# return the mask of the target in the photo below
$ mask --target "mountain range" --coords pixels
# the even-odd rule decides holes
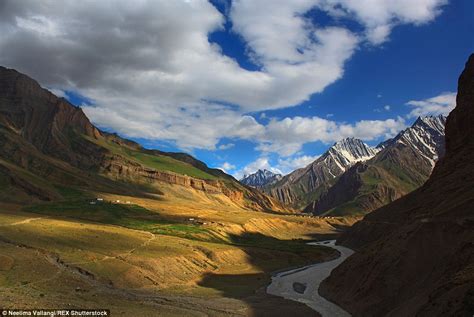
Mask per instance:
[[[326,152],[312,163],[304,168],[298,169],[287,175],[277,182],[264,187],[264,191],[271,196],[279,200],[283,203],[297,209],[302,209],[311,201],[319,197],[320,193],[331,185],[337,177],[344,173],[346,169],[357,162],[369,159],[377,153],[377,149],[372,148],[360,140],[353,138],[347,138],[336,143]]]
[[[242,184],[253,187],[257,188],[261,188],[268,185],[272,184],[278,181],[282,178],[281,174],[274,173],[268,170],[264,169],[262,170],[260,169],[256,171],[256,172],[249,175],[244,175],[244,176],[240,181]]]
[[[472,316],[474,312],[474,167],[474,54],[469,59],[458,83],[458,92],[455,109],[449,115],[446,122],[446,154],[436,164],[432,174],[423,186],[407,195],[367,215],[343,234],[338,243],[356,250],[354,254],[332,272],[330,277],[323,282],[319,290],[320,294],[341,306],[354,316]]]
[[[23,204],[40,201],[49,201],[65,198],[66,194],[74,190],[89,191],[103,191],[113,193],[137,195],[166,195],[159,183],[177,185],[212,196],[220,202],[254,210],[282,210],[279,203],[256,190],[241,184],[232,177],[217,169],[208,168],[204,163],[185,153],[171,153],[146,149],[134,142],[100,130],[93,125],[79,107],[75,107],[66,100],[55,96],[32,79],[14,70],[0,67],[0,181],[1,187],[0,200]]]
[[[419,117],[412,126],[399,133],[395,138],[384,142],[383,146],[379,146],[380,151],[372,158],[364,162],[358,163],[351,167],[337,179],[333,185],[305,208],[305,212],[311,212],[317,215],[334,215],[361,214],[369,212],[389,203],[407,194],[422,185],[428,178],[431,173],[437,158],[444,156],[444,128],[446,120],[445,116]]]
[[[345,215],[364,214],[399,198],[422,185],[428,178],[437,160],[444,155],[444,129],[446,117],[440,115],[436,116],[419,117],[412,126],[402,131],[395,137],[381,143],[375,147],[371,147],[360,140],[355,138],[347,138],[335,143],[326,152],[313,162],[305,167],[294,171],[284,176],[274,176],[271,172],[258,171],[254,174],[245,177],[241,182],[260,189],[289,207],[318,215]]]

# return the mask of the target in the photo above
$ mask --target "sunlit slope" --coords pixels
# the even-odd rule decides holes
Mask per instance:
[[[0,186],[13,195],[3,195],[0,199],[19,203],[56,200],[61,197],[67,199],[58,188],[72,188],[92,193],[96,191],[137,196],[146,196],[163,194],[159,187],[164,184],[172,184],[204,192],[209,195],[224,195],[235,204],[243,208],[260,211],[277,211],[282,209],[278,203],[255,190],[239,184],[235,179],[219,170],[209,168],[203,163],[184,153],[170,153],[145,149],[138,144],[115,135],[101,131],[92,125],[81,109],[70,104],[64,99],[58,98],[38,85],[34,80],[11,69],[0,68]]]
[[[268,282],[272,271],[328,259],[336,255],[329,249],[306,246],[299,238],[312,238],[317,234],[334,234],[342,223],[336,220],[332,223],[325,221],[302,217],[231,211],[236,220],[222,218],[217,214],[203,212],[195,216],[200,221],[190,221],[187,214],[191,210],[183,210],[177,215],[167,210],[154,210],[155,201],[146,199],[135,202],[140,204],[121,205],[105,203],[101,205],[87,205],[69,202],[34,205],[23,209],[9,205],[1,205],[0,220],[0,257],[2,265],[0,269],[0,301],[7,307],[82,307],[109,308],[117,315],[134,313],[141,316],[154,316],[153,311],[161,316],[220,316],[224,314],[253,316],[262,311],[269,311],[278,317],[291,313],[297,316],[311,316],[311,312],[301,305],[266,295],[260,291]],[[116,198],[127,199],[124,195]]]

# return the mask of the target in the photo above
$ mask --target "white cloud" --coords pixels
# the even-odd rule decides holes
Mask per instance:
[[[384,111],[389,111],[391,110],[391,106],[390,105],[386,105],[381,108],[376,108],[375,107],[374,112],[380,113]]]
[[[224,18],[214,6],[205,0],[187,1],[111,1],[81,2],[67,0],[58,2],[31,3],[24,1],[5,1],[3,11],[9,18],[0,22],[4,34],[0,37],[1,63],[18,68],[39,79],[41,83],[50,86],[65,86],[79,90],[82,94],[95,100],[98,106],[123,113],[123,106],[107,103],[107,98],[114,95],[129,100],[133,96],[153,99],[153,110],[158,111],[164,107],[186,107],[202,100],[211,100],[238,105],[241,112],[280,108],[298,104],[341,77],[344,63],[355,51],[357,38],[347,29],[333,27],[316,29],[296,14],[310,9],[311,5],[301,7],[295,4],[276,3],[271,5],[272,9],[256,8],[252,1],[249,6],[254,15],[241,15],[244,1],[234,3],[231,15],[236,30],[242,34],[250,48],[255,52],[255,59],[262,67],[262,71],[249,71],[241,68],[236,61],[222,54],[220,47],[208,41],[208,34],[223,28]],[[273,29],[275,16],[279,11],[283,28],[286,32],[278,33]],[[280,54],[270,51],[273,46],[285,51]],[[255,36],[251,38],[246,30],[254,30]],[[284,39],[279,38],[284,34],[289,35]],[[30,59],[32,52],[36,58]]]
[[[257,138],[261,142],[256,148],[263,152],[275,152],[285,157],[290,156],[301,150],[304,143],[320,141],[326,143],[331,143],[347,137],[355,137],[367,141],[373,140],[380,137],[389,138],[395,135],[406,126],[404,119],[400,117],[396,119],[378,120],[363,120],[350,124],[332,121],[318,117],[294,117],[281,120],[272,119],[265,128],[264,133]]]
[[[262,151],[291,155],[298,151],[303,143],[313,141],[332,142],[349,133],[361,134],[370,139],[388,133],[391,125],[401,125],[398,121],[377,122],[378,129],[370,129],[358,123],[353,126],[319,118],[286,118],[280,121],[272,120],[265,127],[247,113],[297,105],[343,76],[345,63],[367,37],[374,43],[384,40],[395,25],[403,23],[420,24],[432,20],[439,12],[439,7],[445,1],[429,0],[359,0],[233,1],[229,12],[234,32],[242,36],[251,59],[262,68],[256,72],[244,69],[232,58],[223,54],[219,46],[208,41],[208,34],[222,29],[226,18],[211,4],[205,0],[179,1],[158,0],[148,1],[105,0],[101,1],[37,1],[3,0],[0,12],[0,64],[15,68],[32,76],[48,87],[55,87],[56,91],[72,90],[90,99],[95,106],[84,106],[84,111],[95,123],[112,129],[126,136],[170,141],[187,150],[197,148],[214,150],[222,138],[251,140],[256,142]],[[343,26],[331,27],[316,25],[304,17],[304,13],[313,8],[328,11],[331,15],[359,21],[365,30],[356,35]]]
[[[408,117],[415,117],[431,115],[448,115],[451,110],[453,110],[456,104],[456,93],[452,92],[446,92],[437,96],[423,100],[412,100],[406,103],[406,104],[414,108],[409,114]]]
[[[320,155],[313,156],[305,155],[301,155],[303,156],[298,156],[290,158],[284,159],[279,159],[277,167],[279,170],[283,171],[284,175],[295,170],[301,168],[305,167],[316,160],[316,159],[320,157]]]
[[[228,173],[230,171],[235,170],[236,166],[228,162],[224,162],[220,167],[217,167],[226,173]]]
[[[66,98],[67,98],[66,92],[64,90],[60,89],[52,88],[48,88],[49,91],[55,95],[59,97]]]
[[[225,150],[233,148],[236,145],[233,143],[226,143],[228,144],[223,144],[218,146],[218,149],[221,150]]]
[[[440,14],[442,6],[448,3],[448,0],[321,0],[321,7],[335,17],[355,17],[361,24],[365,26],[365,33],[368,41],[375,45],[381,44],[387,40],[392,29],[399,24],[410,24],[419,25],[430,22]]]

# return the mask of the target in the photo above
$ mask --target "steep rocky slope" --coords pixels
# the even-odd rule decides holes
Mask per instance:
[[[436,165],[429,179],[422,187],[398,200],[371,213],[345,233],[338,243],[355,249],[358,251],[333,272],[329,278],[323,282],[320,292],[329,299],[337,303],[356,316],[472,316],[474,312],[474,170],[472,162],[474,161],[474,53],[470,58],[459,80],[457,106],[448,117],[446,125],[446,155]]]
[[[434,117],[421,117],[410,127],[401,132],[394,138],[385,142],[377,148],[383,148],[373,158],[365,162],[359,163],[349,169],[337,179],[334,185],[321,195],[318,199],[307,206],[304,211],[314,213],[318,215],[341,215],[366,213],[385,205],[407,194],[422,185],[428,178],[438,158],[444,156],[444,128],[446,119],[443,115]]]
[[[249,175],[245,175],[240,181],[242,184],[253,187],[257,188],[261,188],[268,185],[272,184],[278,181],[282,178],[282,174],[277,174],[265,169],[263,170],[259,169],[254,173]]]
[[[219,170],[209,168],[203,163],[184,153],[170,153],[145,149],[135,142],[123,139],[116,135],[101,131],[92,124],[81,109],[70,104],[67,100],[57,97],[43,88],[31,78],[14,70],[0,67],[0,186],[2,190],[0,200],[26,203],[35,200],[53,200],[62,197],[60,188],[77,186],[82,188],[137,195],[160,194],[159,182],[184,186],[212,194],[223,194],[242,207],[258,210],[281,210],[279,203],[251,188],[243,186],[232,177]]]
[[[281,180],[264,188],[265,192],[284,203],[293,207],[302,209],[310,202],[319,197],[320,193],[327,189],[333,183],[336,178],[347,170],[351,166],[357,162],[365,161],[373,157],[378,151],[370,147],[359,139],[351,138],[347,138],[336,143],[326,152],[315,161],[304,168],[298,169],[282,178]]]

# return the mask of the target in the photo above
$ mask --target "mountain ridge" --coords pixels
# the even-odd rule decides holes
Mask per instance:
[[[293,207],[302,209],[312,200],[318,195],[320,190],[324,189],[348,168],[357,162],[367,160],[374,156],[377,150],[370,147],[359,139],[353,138],[347,138],[333,144],[326,152],[313,162],[303,168],[298,169],[285,176],[280,181],[263,188],[266,193],[284,203]]]

